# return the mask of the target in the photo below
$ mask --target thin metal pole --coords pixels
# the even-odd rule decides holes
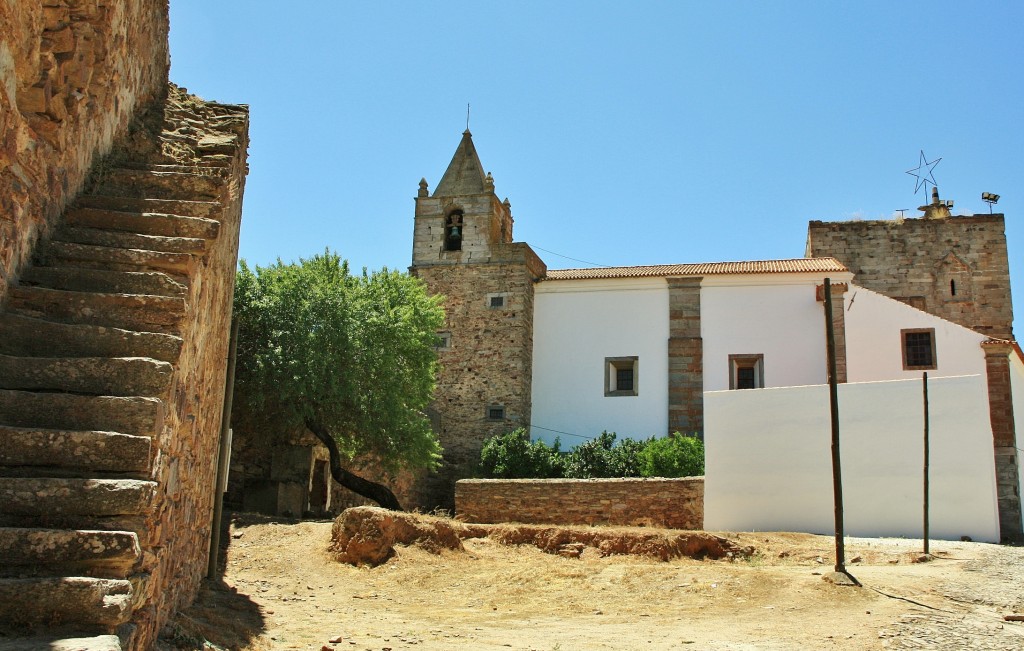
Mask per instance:
[[[216,578],[218,564],[222,516],[223,512],[223,498],[227,482],[227,465],[229,461],[230,447],[230,421],[232,408],[239,324],[236,316],[232,324],[229,347],[222,419],[214,501],[214,508],[212,524],[212,535],[209,556],[207,577],[212,580]]]
[[[928,385],[928,377],[927,372],[923,372],[923,394],[924,428],[924,456],[923,479],[923,529],[924,551],[925,556],[929,554],[929,527],[930,491],[929,481],[930,463],[930,435]]]
[[[824,278],[824,298],[826,329],[826,340],[828,364],[828,376],[830,400],[831,432],[831,448],[835,518],[836,572],[846,574],[844,540],[844,519],[840,454],[838,396],[835,339],[830,278]]]

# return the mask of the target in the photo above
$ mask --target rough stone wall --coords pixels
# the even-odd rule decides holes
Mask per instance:
[[[345,508],[376,504],[341,486],[330,477],[329,452],[313,434],[303,429],[277,438],[261,430],[259,425],[235,420],[232,425],[234,429],[233,445],[225,503],[230,507],[247,511],[290,517],[321,517],[340,514]],[[361,477],[387,485],[405,507],[415,505],[417,475],[405,471],[394,475],[383,472],[380,464],[368,458],[360,458],[347,465],[347,469]],[[318,505],[316,494],[325,484],[328,492],[326,504]],[[318,463],[326,464],[322,467],[323,476],[318,476]]]
[[[667,278],[669,290],[669,340],[668,344],[669,382],[669,394],[668,435],[678,431],[684,434],[703,433],[703,345],[701,335],[700,308],[700,295],[701,277]]]
[[[831,283],[830,289],[832,308],[832,321],[835,347],[836,365],[836,383],[847,383],[847,365],[845,323],[845,311],[844,296],[849,286],[845,283]],[[816,287],[816,300],[822,303],[823,316],[825,312],[824,289],[823,284]]]
[[[453,509],[454,481],[471,475],[485,440],[494,435],[530,425],[531,409],[534,295],[534,283],[546,274],[546,266],[527,244],[512,242],[512,220],[510,203],[496,198],[492,177],[476,178],[482,171],[467,131],[451,165],[470,170],[457,184],[447,173],[437,187],[442,196],[431,196],[423,180],[416,201],[411,273],[425,281],[431,294],[445,295],[447,346],[438,350],[440,370],[432,408],[433,424],[444,450],[440,471],[422,474],[409,499],[413,507]],[[454,212],[462,214],[461,250],[445,250],[445,219]],[[504,418],[489,419],[489,407],[504,408]],[[501,307],[491,307],[491,296],[504,299]]]
[[[140,543],[144,553],[143,568],[149,575],[138,598],[143,607],[132,616],[139,635],[133,648],[148,649],[159,629],[175,610],[190,604],[206,571],[209,553],[232,306],[248,142],[248,113],[245,107],[207,103],[172,86],[167,102],[137,119],[140,129],[130,134],[120,156],[147,155],[151,161],[195,167],[195,173],[214,172],[223,181],[215,198],[219,203],[208,216],[220,222],[219,234],[202,258],[193,258],[189,272],[188,311],[180,332],[184,343],[165,408],[163,425],[153,443],[152,477],[159,485]],[[166,130],[159,139],[145,133],[145,127]],[[155,140],[161,147],[153,150]]]
[[[432,266],[416,268],[415,273],[426,282],[431,292],[446,296],[446,330],[451,334],[449,348],[437,351],[441,368],[434,399],[435,425],[444,451],[442,468],[425,482],[423,493],[413,498],[418,506],[450,508],[454,481],[470,475],[486,439],[494,435],[529,425],[531,414],[532,349],[535,276],[525,263],[503,263]],[[490,308],[487,296],[496,293],[505,295],[505,307]],[[488,409],[491,405],[504,407],[504,419],[488,420]]]
[[[806,252],[807,257],[835,257],[852,271],[858,284],[989,336],[1000,339],[1012,339],[1012,310],[1007,248],[1002,214],[934,219],[913,219],[886,221],[809,222]]]
[[[474,523],[516,522],[534,524],[649,526],[679,529],[698,530],[703,528],[704,477],[664,479],[657,478],[508,480],[502,479],[471,479],[458,481],[456,485],[456,513],[459,518]]]
[[[1012,343],[991,341],[982,345],[986,356],[986,366],[991,424],[993,435],[994,455],[1001,540],[1016,543],[1024,542],[1017,456],[1019,446],[1016,436],[1016,416],[1014,409],[1010,371],[1010,356],[1016,354]]]
[[[427,264],[456,265],[492,261],[497,253],[494,247],[501,244],[510,244],[512,219],[509,204],[500,202],[493,193],[451,197],[432,197],[422,196],[417,199],[413,246],[413,265]],[[444,251],[444,217],[453,210],[461,210],[464,216],[464,224],[461,251]]]
[[[0,238],[0,302],[28,256],[35,241],[53,225],[68,201],[78,193],[95,158],[109,151],[116,136],[124,131],[136,108],[164,92],[169,64],[167,38],[168,21],[166,0],[120,0],[114,3],[97,0],[8,0],[0,4]]]

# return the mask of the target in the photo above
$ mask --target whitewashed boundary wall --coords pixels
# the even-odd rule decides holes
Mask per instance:
[[[705,529],[710,530],[798,531],[825,534],[834,533],[828,386],[808,386],[704,393],[706,454]],[[922,536],[923,409],[920,379],[839,385],[839,403],[846,534],[854,536]],[[986,380],[982,375],[929,379],[931,439],[931,538],[956,539],[966,535],[977,541],[999,541],[999,531],[991,428],[989,420]]]

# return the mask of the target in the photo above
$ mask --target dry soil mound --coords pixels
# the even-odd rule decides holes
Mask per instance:
[[[488,525],[468,524],[445,518],[415,514],[394,512],[374,507],[356,507],[345,510],[333,524],[331,552],[337,560],[355,565],[378,565],[393,556],[395,544],[413,545],[434,553],[443,549],[463,551],[461,539],[486,537],[505,545],[531,545],[548,553],[571,557],[578,557],[588,548],[594,548],[601,556],[618,555],[640,555],[665,560],[682,557],[719,559],[749,556],[754,553],[754,547],[742,547],[724,538],[704,532],[615,528],[592,528],[513,524]]]

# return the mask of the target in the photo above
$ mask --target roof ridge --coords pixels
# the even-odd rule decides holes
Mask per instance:
[[[845,272],[850,270],[835,258],[830,256],[817,258],[790,258],[757,260],[667,264],[549,270],[546,278],[553,280],[617,278],[727,274]]]

